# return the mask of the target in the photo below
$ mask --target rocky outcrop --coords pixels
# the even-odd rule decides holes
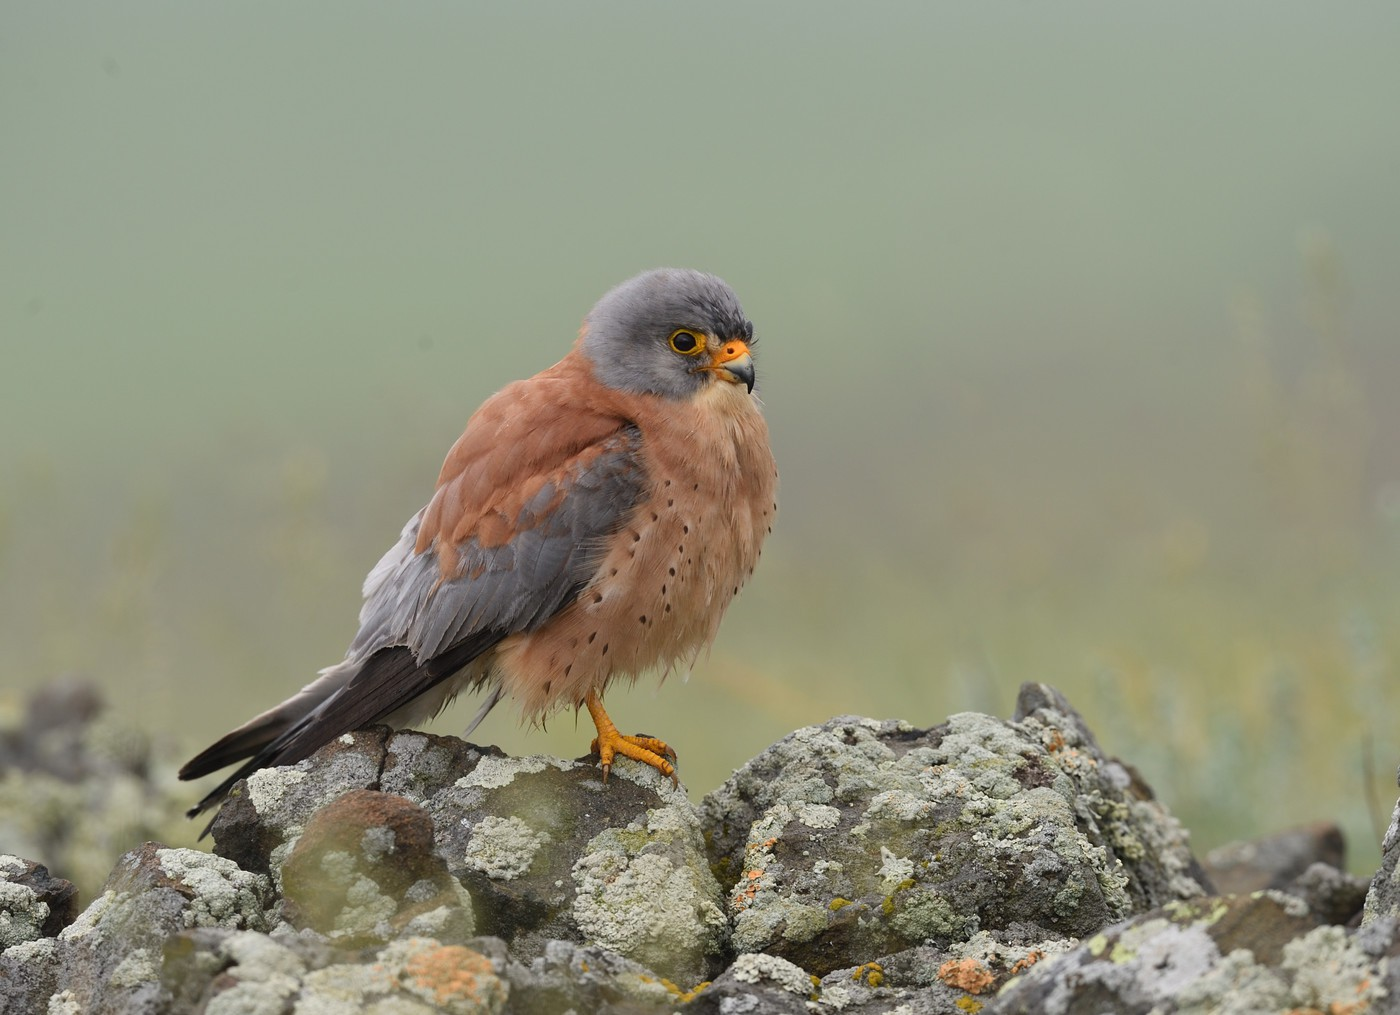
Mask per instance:
[[[737,950],[778,954],[821,976],[850,963],[854,957],[885,955],[923,944],[951,945],[984,930],[1017,943],[1083,936],[1130,915],[1205,893],[1205,876],[1190,854],[1185,833],[1124,766],[1105,757],[1064,699],[1038,687],[1023,692],[1016,719],[1009,721],[967,712],[925,731],[903,723],[846,717],[794,732],[750,762],[702,804],[713,851],[727,891]]]
[[[1397,941],[1395,824],[1359,930],[1363,884],[1341,872],[1332,833],[1321,829],[1216,857],[1221,876],[1265,878],[1266,889],[1219,896],[1179,826],[1132,768],[1104,754],[1076,712],[1050,687],[1026,685],[1011,720],[962,713],[933,728],[847,716],[794,732],[752,760],[697,807],[652,770],[620,760],[606,787],[595,764],[542,757],[513,758],[448,737],[373,729],[345,736],[298,766],[260,772],[241,784],[211,826],[215,854],[148,843],[122,857],[93,902],[75,919],[73,893],[33,863],[0,857],[0,1010],[133,1013],[370,1011],[391,1012],[943,1012],[1254,1011],[1276,1006],[1353,1012],[1394,1010]]]
[[[10,855],[0,855],[0,950],[30,941],[55,936],[76,918],[78,911],[77,891],[72,882],[52,877],[45,866]]]

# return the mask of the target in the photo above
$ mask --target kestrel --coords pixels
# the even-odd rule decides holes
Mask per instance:
[[[603,708],[602,695],[613,680],[691,662],[713,639],[726,609],[754,569],[775,517],[777,472],[754,388],[753,329],[729,285],[711,274],[658,268],[611,289],[591,310],[571,351],[554,366],[499,391],[476,411],[443,463],[434,494],[365,579],[359,629],[343,659],[287,700],[229,733],[183,766],[180,778],[195,779],[242,760],[242,765],[190,810],[191,817],[219,803],[237,781],[264,767],[297,763],[342,734],[374,723],[408,728],[435,716],[465,688],[486,694],[464,737],[505,697],[516,701],[525,719],[539,721],[557,709],[587,707],[598,732],[593,744],[606,779],[616,754],[636,759],[675,779],[672,750],[659,739],[621,735]]]

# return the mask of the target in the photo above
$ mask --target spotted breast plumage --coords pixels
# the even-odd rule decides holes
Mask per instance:
[[[343,659],[286,701],[226,735],[185,765],[180,777],[195,779],[240,761],[244,762],[190,811],[193,815],[218,804],[240,779],[263,767],[296,763],[341,734],[376,722],[404,728],[432,718],[464,689],[479,689],[485,698],[467,733],[502,699],[513,699],[526,719],[539,720],[559,708],[587,708],[597,728],[596,750],[606,778],[617,754],[632,757],[674,778],[674,752],[660,739],[620,735],[601,703],[610,682],[689,663],[714,639],[725,610],[752,574],[776,514],[777,471],[754,389],[753,330],[732,290],[716,276],[688,270],[658,268],[607,292],[588,315],[573,349],[556,365],[499,391],[474,414],[444,462],[434,494],[366,578],[359,630]]]

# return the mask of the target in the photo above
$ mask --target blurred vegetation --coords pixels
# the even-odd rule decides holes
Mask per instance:
[[[380,10],[352,5],[332,20],[263,6],[263,18],[142,3],[119,14],[91,4],[73,21],[38,5],[15,5],[0,50],[0,122],[9,138],[0,185],[0,710],[60,673],[87,673],[107,687],[123,719],[154,733],[173,756],[193,751],[335,662],[353,633],[360,580],[427,495],[443,454],[482,397],[562,355],[587,305],[609,285],[659,262],[692,264],[729,277],[759,327],[759,375],[783,475],[782,514],[760,570],[692,679],[611,692],[618,723],[668,738],[696,797],[781,734],[841,712],[897,717],[928,726],[959,710],[1008,714],[1022,680],[1062,687],[1111,751],[1134,763],[1194,833],[1198,849],[1324,817],[1344,823],[1358,872],[1370,868],[1395,795],[1400,594],[1400,476],[1394,175],[1400,155],[1389,96],[1400,93],[1400,16],[1379,6],[1347,21],[1302,4],[1270,5],[1268,40],[1252,17],[1202,4],[1103,15],[1087,4],[1017,9],[1018,25],[990,9],[718,6],[705,13],[640,5]],[[582,753],[592,732],[567,713],[530,732],[502,707],[477,734],[514,752]],[[458,705],[435,728],[460,731],[474,706]]]

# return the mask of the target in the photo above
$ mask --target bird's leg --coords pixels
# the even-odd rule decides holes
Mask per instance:
[[[599,755],[604,784],[608,778],[614,756],[620,754],[651,766],[670,778],[674,787],[679,784],[672,763],[676,758],[676,754],[667,744],[656,738],[644,736],[627,736],[620,733],[604,709],[600,698],[596,691],[590,691],[584,702],[597,729],[598,737],[591,742],[590,751]]]

